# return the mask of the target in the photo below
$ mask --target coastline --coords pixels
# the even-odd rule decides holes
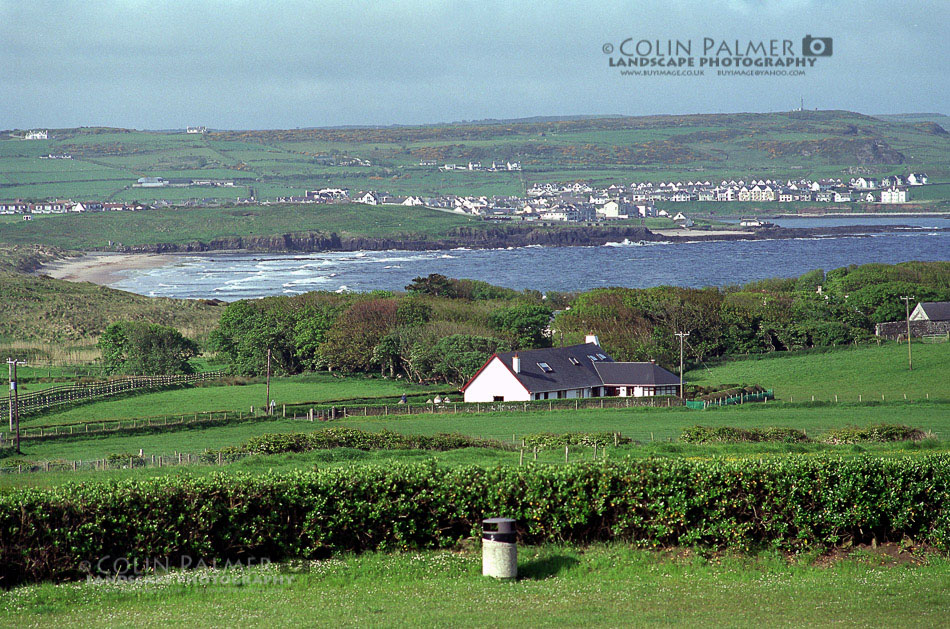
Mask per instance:
[[[62,259],[43,265],[35,271],[33,275],[45,275],[52,278],[74,282],[89,282],[100,285],[109,285],[123,278],[126,271],[151,269],[169,265],[179,257],[173,254],[133,253],[87,252],[80,256]]]
[[[646,241],[685,242],[715,242],[847,236],[863,237],[879,233],[931,231],[913,227],[888,225],[884,226],[849,226],[806,228],[767,227],[754,230],[708,229],[663,229],[649,230],[642,227],[620,227],[595,230],[581,228],[567,228],[554,232],[497,229],[487,232],[458,233],[454,238],[434,240],[407,240],[396,238],[361,238],[317,237],[309,234],[298,236],[290,234],[279,237],[236,238],[208,243],[190,243],[183,246],[165,245],[146,246],[132,251],[89,251],[77,257],[65,258],[41,266],[32,273],[72,282],[88,282],[108,286],[126,277],[127,271],[152,269],[170,265],[185,256],[243,253],[301,254],[337,251],[424,251],[447,250],[460,247],[476,249],[575,246],[602,246],[609,243]],[[946,231],[950,229],[942,227],[936,231]]]

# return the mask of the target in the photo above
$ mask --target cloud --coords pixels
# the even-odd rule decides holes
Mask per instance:
[[[194,123],[237,128],[355,124],[415,123],[554,114],[655,113],[789,109],[803,93],[810,104],[869,112],[939,110],[949,101],[942,75],[949,50],[943,26],[950,15],[950,3],[929,0],[905,12],[882,0],[859,2],[720,0],[624,3],[613,1],[542,3],[443,1],[366,2],[164,1],[105,0],[101,2],[0,0],[0,80],[8,97],[4,107],[5,126],[65,126],[87,124],[164,128]],[[806,34],[834,38],[834,55],[805,77],[738,80],[715,77],[623,77],[607,68],[601,45],[627,37],[752,39],[799,38]]]

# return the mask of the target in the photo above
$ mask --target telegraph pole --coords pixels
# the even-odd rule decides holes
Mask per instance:
[[[271,362],[271,349],[267,349],[267,363],[266,386],[266,401],[265,408],[268,415],[270,414],[270,384]]]
[[[684,339],[690,335],[690,332],[678,332],[674,334],[680,338],[680,367],[679,371],[680,379],[680,397],[685,400],[685,394],[683,377],[684,355]]]
[[[10,370],[10,390],[12,399],[11,410],[11,430],[13,430],[15,425],[15,449],[18,454],[22,454],[20,447],[20,433],[18,404],[17,371],[18,359],[8,359],[8,370]]]
[[[8,407],[9,411],[9,428],[11,432],[14,430],[14,423],[13,392],[15,387],[12,369],[13,362],[12,359],[8,358],[8,378],[10,383],[9,392],[9,403]]]
[[[912,296],[902,296],[899,298],[905,301],[905,311],[907,327],[907,340],[908,356],[909,370],[913,369],[912,363],[911,346],[911,332],[909,314],[910,314],[909,305],[910,300],[916,300],[916,297]]]

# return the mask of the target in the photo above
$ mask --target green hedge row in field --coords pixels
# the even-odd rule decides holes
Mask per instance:
[[[862,427],[852,426],[826,431],[814,439],[808,437],[804,431],[790,428],[771,427],[767,428],[743,428],[728,426],[713,427],[698,425],[686,428],[682,432],[680,441],[697,444],[722,443],[755,443],[764,442],[849,444],[864,443],[885,443],[903,441],[919,441],[925,438],[926,434],[923,430],[905,425],[881,423]]]
[[[950,455],[896,458],[795,457],[772,460],[655,460],[561,466],[496,467],[442,467],[432,464],[361,466],[261,475],[219,473],[208,476],[169,477],[108,483],[70,484],[50,489],[27,489],[0,496],[0,587],[22,582],[81,577],[83,565],[113,565],[118,557],[146,564],[162,558],[219,561],[259,558],[320,557],[342,551],[450,547],[479,532],[482,517],[507,516],[517,519],[521,542],[627,540],[644,546],[691,545],[745,549],[767,547],[794,550],[815,546],[909,538],[950,551]]]
[[[274,433],[257,436],[238,446],[228,446],[219,450],[205,450],[201,456],[206,460],[216,460],[220,454],[222,459],[231,460],[247,454],[261,455],[307,452],[314,450],[343,447],[369,451],[374,450],[396,450],[413,449],[442,451],[472,447],[506,449],[511,450],[515,446],[503,442],[458,434],[439,433],[433,436],[419,435],[406,435],[388,430],[374,432],[345,427],[334,427],[328,429],[307,433]]]
[[[633,442],[632,438],[624,437],[618,433],[608,432],[591,432],[587,433],[535,433],[524,436],[524,442],[527,447],[542,449],[562,448],[566,446],[582,446],[591,447],[596,446],[600,447],[629,444]]]

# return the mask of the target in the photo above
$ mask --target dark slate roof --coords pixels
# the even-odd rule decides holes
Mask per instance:
[[[920,302],[920,306],[930,321],[945,321],[950,320],[950,302]]]
[[[594,368],[588,355],[606,355],[605,362],[613,362],[599,345],[591,343],[564,347],[526,350],[496,354],[510,370],[512,366],[512,359],[515,354],[519,356],[521,363],[521,372],[515,375],[524,387],[531,393],[602,386],[601,380]],[[544,372],[537,363],[546,362],[553,370],[549,373]],[[576,359],[579,365],[572,364],[571,358]]]
[[[643,385],[650,386],[679,385],[680,382],[678,376],[651,362],[605,362],[595,364],[594,368],[604,384],[608,386],[620,386]]]

